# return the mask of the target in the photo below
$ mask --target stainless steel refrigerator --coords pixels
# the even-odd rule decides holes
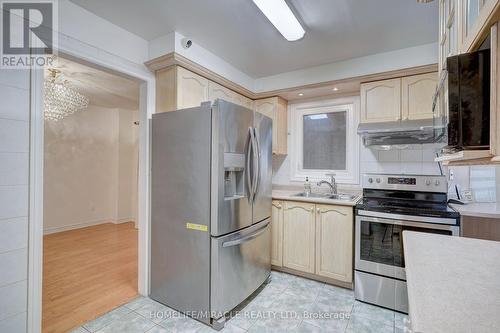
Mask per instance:
[[[151,223],[151,298],[218,329],[224,325],[224,315],[238,305],[263,284],[270,275],[270,229],[272,178],[272,122],[270,118],[238,105],[218,99],[212,104],[207,102],[198,107],[153,115],[152,126]]]

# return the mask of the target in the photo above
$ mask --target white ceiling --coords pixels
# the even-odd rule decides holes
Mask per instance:
[[[427,4],[417,4],[416,0],[288,0],[306,30],[306,35],[302,40],[295,42],[287,42],[258,9],[251,0],[101,0],[70,0],[78,5],[135,34],[149,40],[162,36],[172,31],[177,31],[225,60],[252,77],[256,78],[327,63],[429,43],[436,42],[438,33],[438,0]]]
[[[59,57],[56,62],[55,66],[49,67],[61,70],[62,79],[67,80],[71,87],[75,89],[82,94],[89,98],[91,106],[92,105],[108,108],[115,108],[133,110],[138,110],[139,106],[139,83],[129,79],[103,71],[102,70]],[[45,72],[48,73],[48,67]]]

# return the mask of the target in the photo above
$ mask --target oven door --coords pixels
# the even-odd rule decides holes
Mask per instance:
[[[357,270],[403,280],[406,280],[404,258],[402,231],[407,230],[455,236],[459,236],[459,226],[410,221],[398,218],[394,219],[357,215],[356,220],[355,243],[355,269]]]

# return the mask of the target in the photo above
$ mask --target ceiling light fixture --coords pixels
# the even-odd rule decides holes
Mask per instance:
[[[289,41],[295,41],[300,39],[305,35],[305,31],[285,1],[286,0],[252,0],[262,12],[283,36],[283,37]]]
[[[298,93],[298,96],[304,96],[304,94],[302,93]]]
[[[338,91],[339,90],[336,86],[335,88],[334,86],[333,91]]]
[[[70,87],[67,81],[62,81],[59,75],[60,71],[56,69],[49,69],[50,75],[44,80],[44,113],[45,119],[49,120],[58,121],[73,113],[87,108],[89,103],[89,99],[74,89]]]

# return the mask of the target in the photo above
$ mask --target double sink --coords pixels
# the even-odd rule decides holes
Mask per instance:
[[[339,194],[331,194],[309,193],[304,192],[293,195],[294,197],[313,198],[329,199],[333,200],[348,201],[352,201],[357,198],[357,195],[345,194],[337,193]]]

